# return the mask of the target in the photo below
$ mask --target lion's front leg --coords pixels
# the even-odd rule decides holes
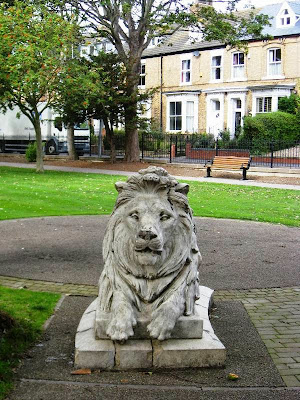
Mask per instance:
[[[183,315],[184,307],[184,300],[183,296],[171,296],[168,300],[161,304],[157,309],[153,311],[152,316],[152,320],[147,329],[149,332],[151,337],[160,340],[164,340],[170,338],[173,329],[179,317]]]
[[[133,328],[136,324],[136,320],[133,308],[129,301],[122,292],[119,291],[114,293],[111,308],[111,319],[109,323],[107,328],[106,333],[112,340],[123,342],[127,340],[130,336],[134,335]]]

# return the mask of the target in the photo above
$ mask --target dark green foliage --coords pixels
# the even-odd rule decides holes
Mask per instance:
[[[300,96],[298,96],[294,94],[293,94],[289,97],[284,97],[279,99],[278,104],[278,108],[279,110],[287,113],[294,114],[300,113]]]
[[[296,115],[294,115],[280,111],[271,113],[258,114],[254,117],[245,116],[244,121],[243,134],[240,136],[239,141],[247,141],[251,144],[251,148],[261,152],[270,150],[270,146],[266,145],[266,142],[273,143],[273,149],[278,150],[282,148],[287,147],[286,143],[293,145],[300,140],[300,128],[299,121]]]
[[[37,154],[37,146],[35,141],[34,143],[30,143],[26,150],[25,157],[28,162],[36,162]]]
[[[215,138],[213,134],[203,133],[202,134],[193,136],[192,134],[189,138],[189,139],[191,143],[191,147],[194,148],[215,148]]]

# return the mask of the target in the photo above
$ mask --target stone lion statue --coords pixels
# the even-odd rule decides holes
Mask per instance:
[[[146,315],[149,320],[147,328],[150,337],[162,340],[169,338],[178,318],[183,315],[193,315],[195,301],[199,296],[198,269],[201,261],[201,257],[196,241],[195,229],[187,197],[189,186],[178,182],[162,168],[150,167],[130,177],[127,182],[119,182],[115,185],[118,192],[116,203],[107,227],[103,243],[104,268],[99,281],[99,292],[97,308],[108,316],[106,334],[113,340],[124,342],[134,334],[134,328],[139,318]]]

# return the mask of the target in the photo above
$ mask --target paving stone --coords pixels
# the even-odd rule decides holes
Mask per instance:
[[[299,381],[295,376],[283,376],[282,378],[283,380],[286,385],[286,386],[291,387],[298,387],[300,382]]]

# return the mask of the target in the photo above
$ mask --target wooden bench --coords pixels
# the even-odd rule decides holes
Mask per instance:
[[[246,180],[246,173],[250,166],[251,158],[251,157],[226,156],[225,156],[215,156],[213,160],[205,164],[205,166],[207,169],[207,177],[211,177],[211,171],[212,169],[221,170],[242,170],[243,176],[243,180]]]

